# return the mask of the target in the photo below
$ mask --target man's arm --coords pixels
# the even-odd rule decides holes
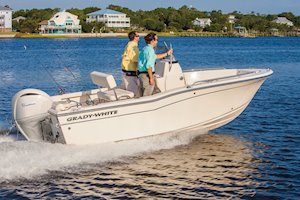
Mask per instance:
[[[157,59],[161,59],[173,53],[173,49],[171,49],[166,52],[167,53],[157,54],[156,57]]]
[[[132,58],[131,58],[133,62],[137,62],[136,63],[138,62],[139,50],[137,46],[134,46],[132,50]]]
[[[147,71],[148,71],[149,79],[149,81],[150,85],[154,85],[155,81],[154,83],[154,79],[152,71],[152,67],[149,67]]]

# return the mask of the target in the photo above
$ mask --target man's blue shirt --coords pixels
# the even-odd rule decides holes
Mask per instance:
[[[143,48],[139,55],[138,64],[138,71],[141,72],[147,72],[150,67],[152,68],[152,72],[155,72],[155,66],[156,56],[155,52],[153,48],[149,43],[148,45]]]

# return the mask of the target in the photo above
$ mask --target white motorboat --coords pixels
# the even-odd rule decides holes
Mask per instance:
[[[198,128],[209,130],[217,128],[230,122],[242,113],[250,102],[262,84],[274,71],[267,69],[203,69],[183,71],[177,61],[172,62],[168,59],[157,61],[155,78],[161,92],[151,96],[135,98],[132,92],[118,88],[112,75],[96,72],[91,72],[91,79],[99,88],[88,91],[72,93],[55,96],[50,96],[41,90],[33,89],[25,89],[20,91],[14,96],[12,104],[12,113],[14,122],[17,128],[28,141],[40,141],[55,142],[67,144],[92,144],[127,140],[170,132]]]

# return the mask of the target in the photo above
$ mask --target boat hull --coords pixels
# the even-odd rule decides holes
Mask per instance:
[[[266,78],[266,77],[251,80],[239,81],[226,84],[204,86],[199,85],[191,87],[187,87],[134,100],[125,100],[120,103],[118,101],[107,104],[100,105],[99,107],[71,113],[51,114],[52,123],[52,129],[64,137],[64,143],[69,144],[87,144],[102,143],[125,140],[176,131],[194,128],[200,128],[210,130],[220,127],[230,122],[242,113],[250,102]]]

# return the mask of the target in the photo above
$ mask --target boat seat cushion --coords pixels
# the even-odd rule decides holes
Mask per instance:
[[[91,76],[92,82],[97,85],[97,86],[106,88],[111,89],[116,87],[117,85],[113,76],[109,74],[107,74],[100,72],[94,71],[90,74]]]
[[[97,94],[100,99],[103,99],[109,101],[117,101],[116,96],[117,95],[118,100],[123,100],[126,99],[132,98],[134,97],[134,93],[130,91],[125,90],[117,88],[116,89],[104,91],[98,92]],[[117,94],[115,95],[115,92]]]

